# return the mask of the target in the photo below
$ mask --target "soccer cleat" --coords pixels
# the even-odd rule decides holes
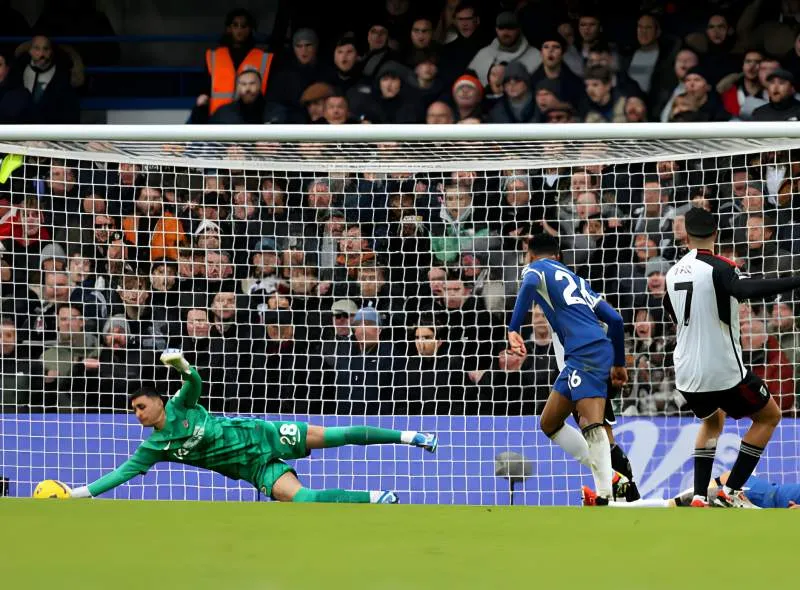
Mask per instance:
[[[609,503],[609,499],[604,497],[598,496],[596,492],[587,486],[582,486],[581,490],[582,500],[583,506],[607,506]]]
[[[434,433],[427,433],[419,432],[415,434],[411,444],[414,446],[422,448],[431,453],[435,453],[438,446],[438,436]]]
[[[759,508],[749,501],[741,490],[729,490],[726,488],[719,488],[711,503],[711,506],[725,508],[734,508],[757,509]]]
[[[184,373],[189,373],[191,368],[189,363],[184,357],[182,351],[179,349],[165,349],[160,358],[161,363],[165,365],[170,366]]]
[[[383,491],[374,503],[377,504],[399,504],[399,498],[395,492],[389,491]]]
[[[708,508],[709,504],[707,500],[701,496],[695,495],[692,499],[691,504],[690,502],[690,507],[701,508]]]
[[[623,500],[627,502],[632,502],[641,498],[637,487],[634,481],[630,480],[625,476],[618,472],[614,472],[612,479],[612,496],[615,501],[619,501]]]

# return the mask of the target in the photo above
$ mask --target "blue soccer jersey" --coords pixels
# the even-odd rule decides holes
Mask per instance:
[[[532,263],[523,269],[522,282],[509,327],[510,331],[519,332],[522,323],[535,303],[541,307],[552,329],[563,346],[565,367],[554,386],[555,390],[574,400],[584,397],[605,395],[606,383],[611,366],[625,366],[624,327],[620,315],[596,293],[591,288],[587,282],[555,259],[543,258]],[[601,322],[608,324],[607,334]]]
[[[789,508],[789,502],[800,503],[800,484],[774,484],[765,479],[755,476],[751,476],[745,484],[744,489],[745,494],[750,501],[757,506],[763,508]]]

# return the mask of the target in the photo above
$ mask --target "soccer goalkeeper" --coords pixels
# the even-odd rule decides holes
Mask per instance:
[[[303,487],[293,469],[283,460],[307,457],[313,449],[344,446],[394,443],[407,444],[435,452],[438,441],[436,434],[409,431],[405,432],[365,426],[325,428],[300,422],[273,422],[252,418],[229,418],[212,415],[198,403],[203,382],[179,350],[165,350],[161,357],[161,362],[180,371],[184,380],[180,391],[165,404],[161,395],[151,388],[140,389],[130,396],[130,401],[139,422],[145,427],[151,427],[155,430],[137,449],[131,457],[116,469],[88,485],[71,490],[71,496],[77,498],[98,496],[149,470],[154,464],[164,461],[178,462],[211,470],[231,478],[247,480],[265,495],[279,501],[291,502],[398,503],[398,496],[392,491],[357,492],[338,489],[312,490]]]

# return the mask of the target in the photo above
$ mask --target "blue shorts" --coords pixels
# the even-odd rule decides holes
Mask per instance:
[[[772,484],[768,480],[755,476],[751,476],[745,484],[745,488],[744,492],[747,498],[754,504],[762,508],[788,508],[790,500],[800,504],[800,484]]]
[[[598,347],[596,351],[590,354],[583,354],[577,359],[570,358],[566,360],[565,367],[559,375],[553,386],[554,390],[568,399],[574,402],[584,398],[600,397],[608,398],[608,381],[613,362],[613,351],[609,342],[608,346]]]

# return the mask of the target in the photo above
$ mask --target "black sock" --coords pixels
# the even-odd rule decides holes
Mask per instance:
[[[611,448],[611,461],[612,467],[615,471],[620,473],[625,476],[628,480],[633,481],[633,474],[630,462],[624,450],[618,445],[614,444]]]
[[[743,441],[740,447],[739,453],[730,473],[726,484],[729,489],[736,490],[741,490],[747,480],[752,474],[763,452],[764,448],[751,445]]]
[[[716,451],[716,447],[710,448],[695,448],[694,453],[694,494],[705,498],[708,494],[708,489],[710,482],[712,469]]]

